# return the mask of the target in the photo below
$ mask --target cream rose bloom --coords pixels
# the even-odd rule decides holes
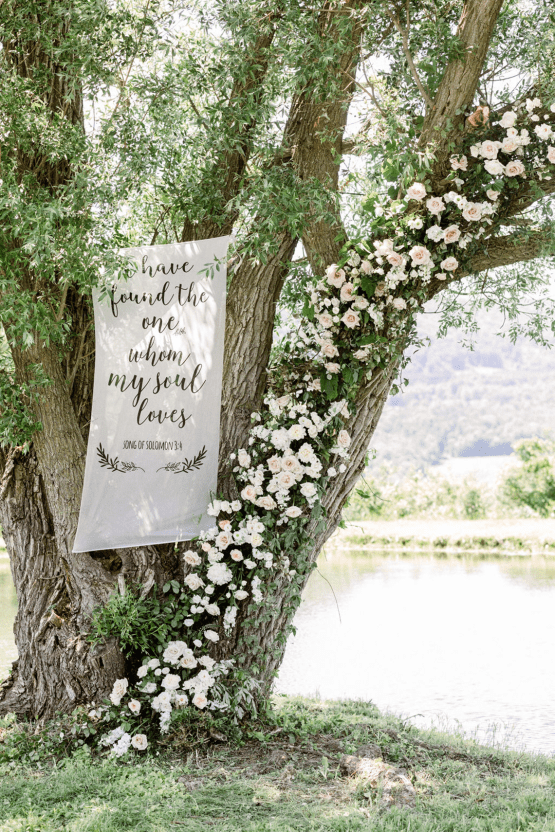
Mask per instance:
[[[366,309],[369,305],[369,301],[365,297],[359,296],[355,296],[353,303],[353,308],[360,310]]]
[[[547,154],[547,158],[550,163],[555,163],[555,147],[550,146],[549,145]]]
[[[406,262],[405,258],[402,254],[393,251],[388,254],[386,258],[390,265],[396,269],[404,268]]]
[[[269,470],[273,473],[278,473],[281,469],[281,458],[275,455],[268,459],[267,463]]]
[[[360,265],[360,271],[365,274],[369,274],[371,273],[373,268],[371,262],[367,260],[363,260]]]
[[[128,681],[126,678],[115,680],[113,687],[110,697],[113,704],[118,705],[123,697],[126,693],[128,688]]]
[[[484,163],[484,167],[487,172],[493,175],[499,175],[503,173],[505,169],[501,162],[496,159],[492,160],[489,160]]]
[[[495,142],[491,140],[484,140],[479,147],[480,155],[484,158],[493,160],[497,158],[498,150]]]
[[[519,147],[519,143],[514,137],[507,136],[503,141],[501,150],[505,153],[511,153],[515,151]]]
[[[231,534],[222,530],[217,536],[215,541],[215,545],[220,549],[225,549],[231,544],[233,539]]]
[[[257,499],[257,493],[256,488],[252,485],[247,485],[241,492],[241,496],[243,500],[247,500],[253,502]]]
[[[341,319],[347,328],[357,328],[360,324],[360,317],[358,312],[354,310],[349,310],[343,315]]]
[[[461,232],[458,226],[453,224],[447,227],[444,232],[444,241],[447,245],[458,241],[460,237]]]
[[[290,518],[295,518],[301,515],[302,511],[299,507],[295,506],[291,506],[286,509],[285,514]]]
[[[241,467],[249,467],[251,460],[250,455],[242,448],[238,453],[238,462]]]
[[[345,281],[346,278],[344,269],[338,269],[336,264],[332,264],[327,271],[327,280],[328,284],[333,286],[339,289]]]
[[[486,190],[486,194],[490,200],[494,201],[495,202],[499,197],[499,193],[497,190],[491,189]]]
[[[321,346],[321,351],[323,355],[329,358],[334,357],[338,355],[338,351],[337,347],[330,342],[324,342]]]
[[[137,750],[141,751],[146,749],[148,745],[148,741],[146,735],[142,734],[137,734],[132,737],[131,741],[131,745]]]
[[[429,212],[435,215],[439,214],[445,209],[445,205],[441,197],[431,196],[426,202],[426,206]]]
[[[183,555],[183,559],[188,565],[195,566],[201,564],[201,557],[195,552],[191,550],[187,550]]]
[[[443,270],[448,271],[452,271],[456,270],[459,264],[455,257],[449,257],[441,262],[440,266]]]
[[[346,430],[343,429],[338,432],[337,442],[338,446],[342,448],[347,448],[351,445],[351,440],[350,436]]]
[[[200,577],[195,573],[191,573],[184,577],[184,582],[193,592],[200,588],[205,584]]]
[[[274,499],[269,495],[264,495],[266,496],[259,497],[256,503],[259,507],[269,511],[272,510],[276,507],[276,503]]]
[[[534,131],[539,138],[543,140],[546,140],[552,136],[552,132],[551,128],[549,124],[538,124],[534,129]]]
[[[401,310],[406,308],[406,302],[403,298],[399,297],[395,297],[392,301],[391,305],[396,309]]]
[[[412,263],[413,267],[418,266],[425,265],[430,265],[432,261],[431,254],[425,246],[417,245],[410,249],[409,254],[412,259]]]
[[[281,490],[287,490],[295,485],[296,480],[294,475],[290,472],[286,471],[281,471],[277,476],[277,482]]]
[[[517,160],[511,160],[505,167],[505,174],[509,177],[513,177],[525,174],[525,167],[521,161]]]
[[[200,692],[196,693],[191,702],[199,709],[203,709],[207,706],[208,702],[207,698],[204,692]]]
[[[326,370],[330,373],[334,374],[339,373],[339,372],[341,368],[339,364],[333,362],[329,362],[324,365]]]
[[[243,555],[240,550],[236,549],[230,551],[230,556],[235,562],[239,562],[243,560]]]
[[[427,192],[423,183],[415,182],[408,190],[406,195],[409,200],[415,200],[419,201],[423,200]]]
[[[316,318],[319,322],[324,328],[330,328],[333,324],[333,320],[332,316],[328,313],[321,313],[316,315]]]
[[[476,203],[468,203],[464,209],[462,213],[463,218],[468,221],[479,221],[482,217],[482,210],[480,205]]]
[[[506,111],[503,115],[499,123],[500,126],[506,129],[513,127],[517,120],[517,114],[513,111]]]

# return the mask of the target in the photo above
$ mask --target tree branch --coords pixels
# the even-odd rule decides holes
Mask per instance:
[[[403,50],[412,76],[426,104],[428,110],[432,108],[434,104],[429,92],[423,83],[418,73],[409,47],[408,38],[408,31],[402,27],[398,17],[394,15],[387,9],[386,14],[390,19],[401,37],[402,41]]]

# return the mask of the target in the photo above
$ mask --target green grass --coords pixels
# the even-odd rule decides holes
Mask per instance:
[[[155,755],[125,763],[104,759],[91,760],[86,748],[53,764],[42,761],[42,768],[13,761],[0,764],[0,831],[7,832],[166,832],[170,830],[230,832],[356,832],[363,829],[379,832],[549,832],[555,829],[555,759],[484,747],[458,736],[417,730],[395,718],[381,715],[372,704],[357,702],[324,702],[279,698],[275,724],[254,734],[240,745],[221,744],[187,747],[183,736]],[[379,794],[362,779],[341,776],[339,758],[370,742],[379,745],[384,760],[406,770],[417,791],[417,809],[394,808],[386,813],[379,811]],[[4,733],[2,746],[9,746],[11,726]]]

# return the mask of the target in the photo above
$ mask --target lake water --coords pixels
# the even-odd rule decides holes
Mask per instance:
[[[375,702],[378,707],[410,718],[415,725],[438,725],[452,729],[458,726],[481,739],[493,739],[492,724],[497,726],[494,739],[521,748],[555,754],[555,558],[531,557],[494,559],[456,558],[364,552],[338,552],[320,559],[319,570],[312,575],[296,618],[297,634],[290,639],[276,687],[279,692],[327,698],[358,698]],[[16,602],[7,560],[0,560],[0,678],[5,676],[16,654],[12,632]]]

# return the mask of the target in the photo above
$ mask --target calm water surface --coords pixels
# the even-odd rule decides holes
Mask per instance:
[[[492,739],[492,723],[498,726],[494,737],[516,747],[555,754],[555,558],[511,558],[487,560],[348,552],[322,558],[307,587],[295,621],[297,633],[289,642],[277,685],[278,692],[336,698],[371,699],[381,708],[413,718],[414,724],[457,726],[482,739]]]
[[[277,685],[278,692],[336,698],[372,699],[380,708],[410,717],[418,725],[438,724],[453,728],[457,725],[483,739],[491,739],[491,724],[499,726],[497,737],[513,746],[555,754],[555,558],[511,558],[488,560],[349,552],[321,558],[318,571],[312,575],[296,618],[297,634],[290,639]],[[7,559],[0,559],[0,678],[4,677],[16,655],[12,631],[16,602]]]

